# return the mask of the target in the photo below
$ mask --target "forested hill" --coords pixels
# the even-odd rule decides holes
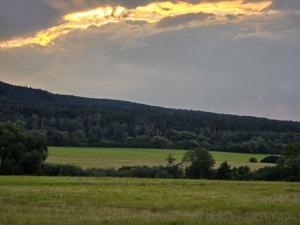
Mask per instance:
[[[204,146],[214,150],[245,152],[280,153],[284,145],[290,142],[300,141],[300,122],[278,121],[261,118],[237,116],[195,111],[170,109],[122,101],[102,99],[96,99],[54,94],[41,90],[16,86],[0,82],[0,121],[23,121],[27,128],[42,131],[47,133],[49,145],[98,146],[144,147],[179,148],[193,148],[199,146]]]

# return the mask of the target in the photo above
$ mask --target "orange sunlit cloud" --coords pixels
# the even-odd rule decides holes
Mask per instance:
[[[221,18],[227,15],[232,15],[255,16],[263,14],[263,10],[267,8],[272,4],[271,0],[267,0],[259,2],[255,2],[243,3],[243,0],[228,0],[224,1],[211,3],[205,2],[193,4],[181,1],[175,2],[165,1],[167,2],[154,2],[144,6],[139,6],[133,9],[120,6],[109,6],[101,7],[81,12],[77,12],[64,15],[60,24],[38,32],[32,36],[28,37],[22,37],[0,42],[0,48],[14,48],[29,45],[34,45],[47,46],[61,36],[66,35],[75,30],[85,30],[92,26],[97,27],[101,27],[110,23],[118,23],[126,21],[144,21],[148,23],[156,23],[167,17],[174,17],[194,13],[208,13],[213,14],[217,17]]]

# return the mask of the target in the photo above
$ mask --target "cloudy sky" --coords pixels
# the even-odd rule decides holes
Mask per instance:
[[[250,115],[280,119],[300,120],[300,0],[196,0],[167,2],[160,0],[156,2],[147,0],[0,0],[0,80],[11,83],[45,89],[53,92],[101,98],[122,99],[154,105],[244,115]]]

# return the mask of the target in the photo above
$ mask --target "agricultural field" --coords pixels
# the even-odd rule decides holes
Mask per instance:
[[[300,225],[300,183],[271,182],[247,182],[192,180],[127,179],[103,178],[99,179],[93,178],[43,177],[0,177],[0,225],[7,225],[111,225],[193,225],[255,225],[259,224],[270,225]]]
[[[171,153],[176,158],[178,162],[181,160],[186,150],[174,150],[152,149],[143,149],[139,148],[137,149],[115,148],[87,148],[65,147],[49,147],[49,153],[48,162],[58,164],[64,164],[77,165],[86,168],[118,168],[124,166],[146,165],[150,166],[159,165],[165,165],[167,156]],[[232,166],[242,166],[247,165],[253,170],[263,167],[271,164],[255,163],[249,163],[249,158],[254,157],[260,160],[268,155],[256,154],[229,153],[223,152],[211,152],[216,161],[216,165],[218,165],[222,162],[227,160]]]

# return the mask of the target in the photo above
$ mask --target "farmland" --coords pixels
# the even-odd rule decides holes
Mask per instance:
[[[49,147],[49,153],[48,162],[58,164],[64,164],[77,165],[86,168],[118,168],[123,166],[146,165],[150,166],[159,165],[166,165],[165,159],[171,153],[179,162],[182,158],[186,150],[173,150],[151,149],[143,149],[139,148],[135,149],[113,148],[86,148],[64,147]],[[211,152],[218,166],[223,161],[228,161],[233,166],[241,166],[248,165],[253,170],[263,167],[271,164],[253,163],[249,163],[249,158],[254,157],[260,160],[266,156],[261,154],[247,154],[237,153],[215,152]]]
[[[87,224],[92,225],[105,224],[112,225],[116,224],[123,225],[127,224],[134,225],[174,224],[229,225],[254,225],[258,224],[271,225],[300,225],[300,183],[215,181],[193,180],[125,179],[104,178],[99,179],[91,178],[45,177],[0,177],[0,224],[7,225],[82,225]]]

